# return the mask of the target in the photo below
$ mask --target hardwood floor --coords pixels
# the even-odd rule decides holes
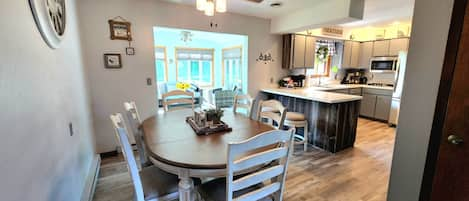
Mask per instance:
[[[386,124],[359,118],[357,139],[354,148],[348,149],[335,154],[331,154],[318,149],[312,148],[306,153],[301,152],[302,146],[296,146],[298,150],[292,158],[288,170],[288,174],[286,184],[285,201],[385,201],[388,185],[395,135],[395,129],[390,127]],[[107,158],[102,160],[101,168],[94,199],[94,201],[128,201],[132,200],[133,194],[132,185],[122,155],[117,157]]]

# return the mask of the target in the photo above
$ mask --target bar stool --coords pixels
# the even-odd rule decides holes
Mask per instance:
[[[298,144],[303,144],[305,153],[307,151],[308,139],[308,122],[304,114],[296,112],[287,112],[285,117],[284,126],[298,128],[304,128],[304,132],[303,136],[296,134],[294,135],[295,141],[295,145]],[[297,142],[296,139],[300,139]]]

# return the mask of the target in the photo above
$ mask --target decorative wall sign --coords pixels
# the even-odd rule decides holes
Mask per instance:
[[[135,55],[135,48],[131,47],[127,47],[126,50],[126,55]]]
[[[122,68],[121,54],[104,54],[104,60],[105,68],[109,68],[114,69]]]
[[[109,20],[110,32],[110,36],[111,40],[126,40],[130,41],[132,40],[131,33],[131,26],[130,22],[125,21],[121,21]],[[119,18],[123,18],[121,17],[116,17]]]
[[[67,19],[66,10],[66,5],[65,0],[29,0],[29,1],[34,18],[40,32],[47,45],[54,49],[58,48],[60,43],[63,39],[66,28]]]
[[[272,59],[271,53],[264,53],[266,54],[260,53],[260,55],[258,59],[255,60],[259,62],[264,62],[266,64],[269,62],[274,62],[274,59]]]

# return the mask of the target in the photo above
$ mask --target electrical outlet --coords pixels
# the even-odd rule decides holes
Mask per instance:
[[[147,78],[146,82],[147,80],[147,86],[151,86],[152,84],[152,79],[151,78]]]
[[[69,126],[69,132],[70,136],[73,136],[74,135],[73,126],[73,125],[70,121]]]

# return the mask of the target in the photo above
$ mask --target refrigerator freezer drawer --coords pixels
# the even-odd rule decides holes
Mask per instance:
[[[397,125],[398,121],[400,105],[400,99],[393,98],[391,103],[391,107],[389,119],[389,124],[396,125]]]

